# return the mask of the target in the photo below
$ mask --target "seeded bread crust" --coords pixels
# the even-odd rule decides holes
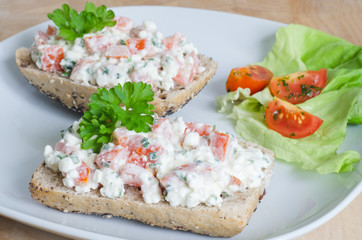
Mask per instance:
[[[16,63],[23,75],[27,78],[30,83],[43,93],[54,99],[58,100],[72,110],[83,112],[87,110],[90,96],[97,91],[97,87],[89,85],[82,85],[58,74],[40,70],[31,59],[31,49],[22,47],[16,50]],[[218,65],[210,58],[203,55],[199,55],[202,65],[205,66],[206,70],[196,76],[194,80],[188,86],[184,87],[179,86],[169,91],[156,90],[154,100],[152,103],[155,107],[155,113],[159,116],[167,116],[177,111],[201,91],[202,89],[213,76],[215,73]]]
[[[112,199],[102,196],[98,190],[94,190],[88,193],[79,194],[72,189],[65,187],[62,182],[60,173],[56,173],[46,167],[44,161],[33,174],[29,187],[31,195],[35,200],[45,205],[59,210],[65,212],[76,212],[88,214],[106,215],[138,220],[147,224],[178,230],[191,231],[197,233],[218,237],[230,237],[240,233],[249,221],[252,214],[256,209],[258,204],[265,192],[265,188],[270,180],[273,168],[273,164],[266,170],[266,177],[263,182],[263,185],[258,188],[248,189],[244,192],[235,194],[229,197],[225,197],[221,207],[201,205],[193,208],[179,207],[172,207],[165,200],[155,204],[146,204],[143,199],[141,191],[136,187],[125,186],[125,193],[121,198]],[[274,155],[272,151],[258,146],[252,143],[246,142],[240,140],[240,144],[244,147],[252,146],[257,147],[274,159]]]

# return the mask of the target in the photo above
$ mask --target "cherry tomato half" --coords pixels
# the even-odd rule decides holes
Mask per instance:
[[[245,67],[232,69],[226,83],[226,88],[227,92],[236,91],[239,87],[244,88],[249,88],[251,91],[251,95],[255,93],[264,89],[268,85],[270,81],[273,76],[272,72],[266,68],[256,65],[251,65]]]
[[[265,119],[268,127],[286,137],[293,138],[302,138],[311,135],[316,131],[317,131],[323,122],[320,118],[305,111],[301,109],[294,105],[282,100],[275,97],[267,106],[265,112]]]
[[[305,101],[318,95],[326,85],[327,78],[327,74],[326,69],[321,69],[318,71],[311,71],[298,72],[283,76],[277,77],[272,78],[270,85],[270,89],[273,95],[279,98],[294,104],[305,102]]]

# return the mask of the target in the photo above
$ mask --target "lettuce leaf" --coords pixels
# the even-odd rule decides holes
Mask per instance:
[[[358,87],[362,87],[362,46],[354,45],[344,40],[320,31],[300,25],[292,24],[279,29],[276,34],[276,42],[265,60],[257,64],[268,68],[277,76],[283,75],[299,71],[312,70],[318,70],[321,68],[327,68],[327,85],[323,91],[323,93],[343,88]],[[360,97],[359,103],[354,106],[349,115],[349,123],[355,123],[362,124],[362,97]]]
[[[347,172],[352,171],[354,165],[361,157],[357,151],[347,151],[337,154],[337,150],[345,139],[347,123],[362,123],[362,47],[351,44],[346,41],[314,29],[299,25],[292,24],[277,31],[275,43],[272,50],[264,61],[258,64],[267,67],[276,75],[283,75],[298,71],[315,70],[322,68],[327,68],[327,85],[321,94],[297,106],[325,120],[323,124],[313,135],[300,139],[292,139],[284,137],[272,130],[268,129],[264,119],[265,105],[273,98],[268,88],[252,96],[248,89],[239,89],[218,98],[217,102],[221,112],[229,113],[229,117],[235,119],[237,133],[247,140],[255,142],[273,150],[278,159],[300,164],[303,169],[314,170],[321,174]]]

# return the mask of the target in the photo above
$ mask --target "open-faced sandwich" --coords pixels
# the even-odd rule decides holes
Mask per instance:
[[[217,68],[217,64],[210,58],[200,54],[193,44],[188,42],[182,33],[176,32],[173,36],[165,37],[158,30],[154,22],[145,21],[139,26],[135,26],[132,20],[126,17],[115,17],[113,12],[104,6],[97,8],[91,3],[87,3],[84,12],[78,13],[65,4],[59,9],[48,15],[53,21],[57,27],[49,26],[46,32],[38,31],[34,37],[34,42],[31,48],[19,48],[16,52],[16,62],[23,75],[36,87],[42,92],[60,101],[69,108],[76,110],[86,111],[91,94],[96,92],[98,87],[105,87],[110,88],[129,81],[134,82],[142,81],[151,84],[155,94],[154,105],[156,114],[163,116],[171,114],[179,109],[197,94],[213,76]]]
[[[46,146],[44,152],[45,160],[33,175],[30,184],[30,191],[34,199],[45,205],[66,212],[79,212],[89,214],[111,215],[137,220],[157,226],[188,231],[215,236],[229,237],[240,233],[246,225],[264,194],[264,190],[270,180],[273,168],[274,156],[273,152],[255,144],[247,142],[205,124],[193,122],[185,122],[180,118],[171,119],[161,118],[153,118],[152,109],[153,92],[150,85],[143,83],[128,83],[109,89],[99,89],[97,94],[92,95],[89,109],[80,120],[75,122],[71,127],[62,133],[62,138],[54,147]]]

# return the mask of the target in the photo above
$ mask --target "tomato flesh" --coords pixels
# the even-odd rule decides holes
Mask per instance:
[[[178,32],[176,32],[172,37],[168,37],[163,40],[163,42],[166,48],[169,50],[173,49],[179,46],[181,44],[179,43],[185,42],[186,38],[182,33]]]
[[[176,176],[176,171],[182,170],[183,171],[191,173],[196,173],[201,176],[206,176],[212,172],[215,172],[215,170],[210,168],[208,165],[204,164],[205,165],[200,165],[194,162],[192,163],[186,164],[178,166],[177,168],[170,172],[164,177],[160,180],[161,185],[165,188],[170,184],[173,182],[184,182],[187,180],[185,179],[181,179],[177,174]]]
[[[173,135],[172,128],[171,130],[171,125],[168,119],[164,118],[160,118],[155,121],[153,126],[152,127],[153,132],[159,134],[165,138],[169,140],[172,139]]]
[[[225,160],[226,150],[227,152],[227,146],[229,141],[230,135],[216,131],[214,131],[210,137],[210,145],[212,149],[212,151],[214,155],[218,160],[223,161]]]
[[[270,85],[270,89],[273,95],[279,98],[289,102],[293,104],[297,104],[302,103],[309,99],[319,95],[326,84],[327,78],[327,74],[326,69],[321,69],[318,71],[311,71],[298,72],[287,75],[272,78]]]
[[[323,120],[301,109],[294,105],[280,99],[274,98],[267,106],[265,112],[265,119],[268,127],[286,137],[298,139],[312,135],[313,133],[317,131],[323,122]]]
[[[234,176],[230,176],[230,180],[229,185],[241,185],[241,180],[238,178]]]
[[[212,131],[212,127],[206,124],[194,122],[186,122],[185,124],[186,126],[185,133],[194,132],[198,133],[201,136],[206,136],[210,135],[211,131]]]
[[[51,47],[46,47],[39,50],[42,56],[41,59],[41,69],[45,71],[56,72],[62,72],[63,70],[60,64],[61,60],[64,59],[64,51],[62,46],[49,46]]]
[[[236,91],[239,87],[244,88],[249,88],[251,92],[251,95],[264,89],[269,83],[273,76],[272,72],[266,68],[256,65],[251,65],[245,67],[232,69],[226,83],[226,88],[227,92]]]
[[[147,39],[129,39],[125,41],[131,53],[132,54],[136,54],[140,51],[144,50],[147,46]]]
[[[79,172],[79,176],[76,180],[77,184],[79,184],[83,182],[87,182],[88,178],[88,177],[90,170],[89,166],[84,162],[82,160],[82,164],[78,167],[77,168],[78,174]]]
[[[102,167],[107,166],[111,165],[111,164],[113,160],[118,154],[121,150],[122,149],[113,149],[113,150],[98,154],[95,161],[99,168],[104,168]]]
[[[125,32],[130,30],[131,28],[132,30],[133,25],[133,21],[130,19],[126,17],[125,17],[118,16],[113,19],[114,20],[116,21],[116,25],[115,28],[119,29],[117,30],[123,31]]]
[[[134,152],[129,156],[128,160],[127,158],[127,163],[131,163],[139,166],[143,168],[146,168],[147,164],[148,161],[145,159],[144,158],[141,154]]]
[[[107,47],[111,45],[111,42],[109,37],[105,35],[95,35],[97,36],[92,36],[84,37],[84,39],[85,47],[90,54],[94,53],[98,51],[104,51],[108,48]]]
[[[130,51],[127,46],[123,45],[114,45],[116,46],[112,46],[108,47],[105,53],[105,56],[108,58],[113,58],[118,59],[123,58],[127,58],[131,55]]]

